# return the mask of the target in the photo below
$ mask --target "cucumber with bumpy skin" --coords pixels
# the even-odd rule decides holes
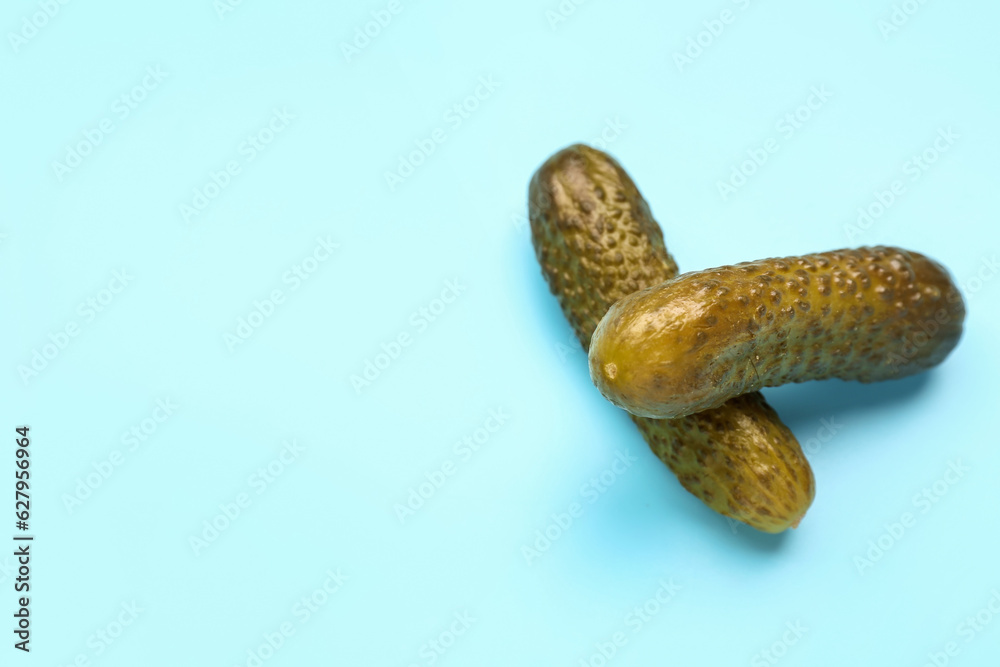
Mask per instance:
[[[764,387],[828,378],[870,382],[906,377],[940,363],[958,345],[966,309],[959,291],[942,265],[918,253],[893,247],[872,247],[750,262],[689,273],[621,299],[607,312],[594,335],[588,356],[593,381],[610,401],[636,415],[655,418],[675,418],[720,406],[734,397]]]
[[[622,297],[677,276],[677,266],[665,247],[661,230],[632,180],[616,161],[601,151],[582,145],[573,145],[554,154],[536,171],[529,185],[529,214],[534,248],[544,276],[585,350],[589,348],[593,332],[610,307]],[[683,486],[713,510],[766,532],[777,533],[797,524],[811,504],[815,491],[813,474],[796,439],[758,392],[738,397],[712,410],[680,419],[663,420],[632,417],[652,451],[674,472]]]

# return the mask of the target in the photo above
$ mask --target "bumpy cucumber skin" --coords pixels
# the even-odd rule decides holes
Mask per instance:
[[[870,382],[906,377],[940,363],[954,349],[960,338],[966,309],[959,291],[942,265],[918,253],[897,248],[879,246],[757,261],[690,273],[626,297],[613,306],[597,328],[589,353],[592,380],[610,401],[636,415],[657,418],[675,418],[718,406],[735,396],[769,386],[829,378]]]
[[[598,324],[612,304],[631,293],[658,284],[677,275],[677,266],[665,247],[661,230],[632,180],[615,160],[599,150],[576,144],[553,155],[535,173],[529,187],[529,214],[534,248],[544,276],[586,351]],[[631,416],[654,453],[674,472],[683,486],[715,511],[766,532],[776,533],[798,524],[813,500],[815,488],[814,476],[795,437],[758,393],[749,393],[713,410],[681,419],[661,420]]]

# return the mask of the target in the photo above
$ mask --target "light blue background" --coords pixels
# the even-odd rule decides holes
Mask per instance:
[[[924,3],[896,31],[885,32],[894,4],[886,2],[563,2],[566,21],[552,21],[560,2],[400,2],[390,24],[348,61],[340,47],[389,3],[243,2],[221,16],[211,0],[166,3],[69,2],[23,43],[11,40],[42,5],[20,0],[4,9],[0,275],[6,324],[3,429],[29,423],[33,442],[33,651],[28,657],[4,645],[2,664],[239,665],[285,622],[295,631],[265,665],[601,665],[595,646],[625,634],[609,665],[762,665],[772,646],[782,665],[920,665],[955,641],[954,665],[985,666],[1000,662],[1000,616],[970,636],[959,628],[999,591],[997,392],[1000,279],[990,268],[1000,252],[997,218],[1000,8],[992,2]],[[765,394],[809,451],[819,491],[799,530],[780,536],[762,535],[708,511],[652,456],[626,416],[601,398],[588,380],[585,359],[539,273],[525,220],[527,180],[546,156],[569,143],[597,140],[611,123],[607,145],[646,195],[682,270],[881,242],[926,252],[949,267],[968,299],[967,331],[958,349],[941,367],[918,378],[873,386],[833,381],[768,390]],[[178,208],[232,159],[242,169],[200,215],[186,223]],[[285,300],[251,337],[230,351],[225,336],[276,288]],[[397,188],[383,174],[439,127],[446,140]],[[725,201],[717,183],[771,137],[779,149]],[[52,165],[107,117],[114,130],[61,181]],[[529,565],[522,549],[575,501],[584,513]],[[413,516],[401,522],[394,507],[450,460],[454,471]],[[189,540],[243,492],[252,502],[197,555]],[[357,392],[350,380],[402,333],[411,341],[371,385]],[[898,178],[906,191],[859,236],[844,228]],[[121,438],[168,398],[179,407],[133,452]],[[297,290],[284,274],[312,254],[320,236],[340,246]],[[453,449],[499,407],[510,419],[466,460]],[[275,108],[295,117],[251,162],[239,146],[267,125]],[[36,376],[17,370],[71,322],[80,329]],[[948,127],[959,137],[916,181],[904,169]],[[619,451],[637,460],[592,502],[580,487],[611,466]],[[254,472],[276,459],[286,439],[305,449],[262,492]],[[304,621],[294,606],[338,571],[348,580]],[[791,137],[777,123],[807,101],[814,86],[831,95]],[[500,84],[458,126],[444,114],[476,90],[481,76]],[[116,102],[157,66],[167,74],[124,119]],[[121,464],[79,505],[65,499],[117,450]],[[681,589],[640,627],[627,616],[671,580]],[[674,61],[725,9],[732,20],[683,68]],[[913,498],[943,478],[955,460],[970,469],[931,506]],[[124,268],[132,279],[92,320],[85,307]],[[464,612],[474,621],[442,655],[428,647]],[[110,646],[97,639],[133,601],[143,610]],[[1,561],[0,610],[14,612],[10,557]],[[893,546],[869,568],[857,562],[879,538]],[[463,292],[441,312],[434,300],[455,279]],[[916,520],[897,540],[885,532],[907,512]],[[788,623],[806,629],[794,645],[783,644]],[[434,321],[419,325],[421,306],[439,309]]]

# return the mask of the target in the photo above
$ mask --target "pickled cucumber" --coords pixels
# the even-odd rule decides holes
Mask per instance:
[[[594,331],[612,304],[632,293],[676,277],[678,268],[665,247],[661,230],[631,178],[615,160],[599,150],[576,144],[554,154],[536,171],[529,185],[529,214],[533,245],[544,276],[585,350],[589,348]],[[795,437],[758,393],[750,393],[707,411],[679,419],[662,420],[631,416],[654,453],[674,472],[682,486],[714,510],[763,531],[777,533],[797,524],[815,497],[814,476]]]
[[[938,263],[916,252],[882,246],[757,261],[690,273],[632,294],[615,303],[599,324],[589,350],[590,375],[601,392],[615,404],[640,417],[676,418],[721,406],[734,397],[769,386],[829,378],[870,382],[905,377],[940,363],[959,343],[965,312],[963,298],[946,270]]]

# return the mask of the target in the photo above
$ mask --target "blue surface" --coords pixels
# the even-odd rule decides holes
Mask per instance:
[[[284,2],[67,3],[48,1],[4,8],[2,177],[0,265],[6,321],[3,427],[32,426],[32,654],[4,646],[2,664],[185,665],[837,665],[1000,665],[997,394],[1000,287],[996,189],[1000,174],[998,5],[985,2],[941,3],[869,3],[718,2]],[[771,389],[766,395],[810,453],[819,492],[798,531],[766,536],[708,511],[651,455],[626,415],[603,400],[589,382],[584,358],[537,268],[525,220],[528,177],[551,152],[576,141],[602,144],[624,164],[647,198],[682,269],[885,242],[926,253],[947,265],[962,286],[969,308],[965,337],[944,365],[918,378],[870,386],[835,381]],[[13,557],[0,558],[0,609],[14,613]]]

